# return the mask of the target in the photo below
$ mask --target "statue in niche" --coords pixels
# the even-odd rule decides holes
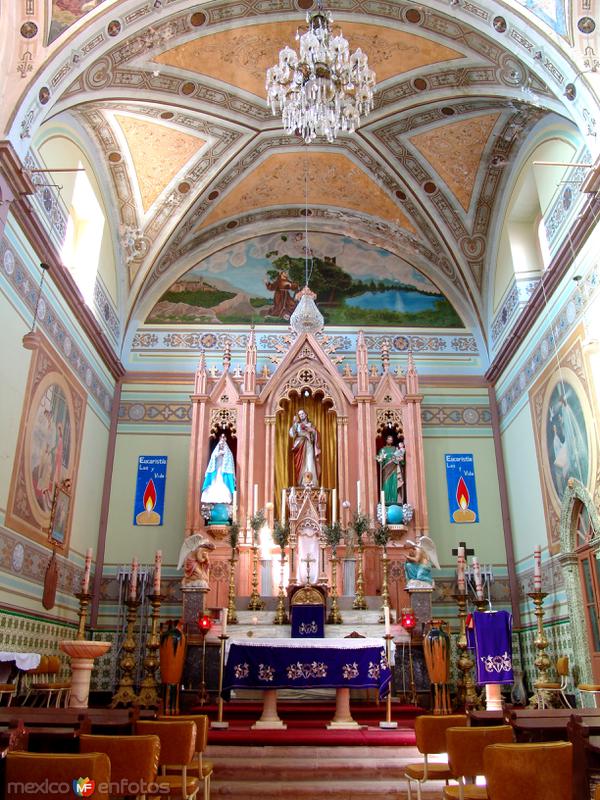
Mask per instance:
[[[293,418],[293,422],[288,435],[293,439],[292,450],[294,466],[294,486],[304,485],[304,476],[309,472],[318,485],[320,478],[320,458],[319,433],[310,421],[305,411],[301,408]]]
[[[401,505],[406,502],[405,479],[404,471],[405,467],[405,456],[406,452],[403,436],[400,436],[398,444],[394,444],[394,438],[393,434],[387,434],[385,445],[379,450],[376,459],[380,465],[381,475],[381,489],[384,493],[386,506],[397,504]]]
[[[183,568],[184,574],[181,585],[187,588],[209,589],[210,563],[207,550],[214,549],[214,544],[198,533],[188,537],[184,541],[180,550],[178,565],[178,570]]]
[[[440,568],[435,544],[429,536],[425,535],[421,535],[418,542],[407,541],[407,544],[412,545],[414,552],[408,555],[405,564],[405,575],[407,582],[406,589],[418,589],[422,588],[433,589],[434,583],[432,576],[432,567]]]
[[[202,487],[201,502],[209,504],[231,504],[236,486],[235,473],[235,466],[233,454],[227,442],[226,434],[222,433],[217,444],[212,451],[206,471]]]

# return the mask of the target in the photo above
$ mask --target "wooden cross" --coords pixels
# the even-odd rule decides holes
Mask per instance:
[[[461,541],[458,546],[464,548],[464,553],[465,557],[474,555],[476,551],[472,548],[467,548],[466,543]],[[458,548],[453,548],[451,552],[453,556],[458,556]]]
[[[306,563],[307,573],[307,584],[311,583],[310,582],[310,564],[315,562],[315,558],[309,553],[307,555],[302,561]]]

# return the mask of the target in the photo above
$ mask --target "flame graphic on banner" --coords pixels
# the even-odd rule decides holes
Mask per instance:
[[[468,508],[469,504],[470,498],[469,492],[465,482],[462,475],[459,480],[457,485],[456,496],[459,507],[464,510]]]
[[[156,504],[157,496],[154,480],[150,479],[147,484],[144,492],[143,499],[143,503],[146,511],[151,512],[154,508]]]

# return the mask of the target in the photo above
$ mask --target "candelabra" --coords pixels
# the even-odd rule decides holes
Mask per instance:
[[[382,606],[382,614],[378,621],[381,623],[385,621],[385,612],[383,609],[387,608],[389,609],[388,573],[389,561],[387,553],[387,549],[384,545],[382,548],[382,587],[381,592]]]
[[[157,707],[159,703],[158,683],[156,679],[156,671],[160,662],[158,652],[160,647],[159,630],[159,612],[163,598],[161,594],[152,594],[148,596],[152,607],[150,632],[146,644],[146,653],[143,664],[144,672],[144,677],[142,681],[138,701],[138,706],[146,708]]]
[[[121,675],[118,688],[112,699],[111,706],[113,708],[120,704],[125,705],[137,705],[138,699],[134,687],[134,673],[136,666],[136,660],[135,656],[136,644],[134,633],[137,611],[141,600],[129,598],[126,602],[127,608],[127,623],[125,639],[122,644],[122,654],[120,662]]]
[[[338,607],[337,590],[337,569],[338,559],[334,550],[331,557],[332,582],[331,589],[331,608],[327,620],[327,624],[342,624],[342,617]]]
[[[284,587],[284,578],[285,556],[284,547],[281,548],[280,579],[276,614],[272,623],[279,625],[289,624],[289,618],[285,608],[286,598]]]
[[[79,607],[78,618],[79,618],[76,640],[85,640],[85,627],[87,619],[87,611],[92,595],[86,592],[80,592],[75,594],[75,596],[79,601]]]
[[[256,611],[264,609],[265,603],[261,600],[258,588],[258,554],[259,548],[255,539],[252,548],[253,553],[252,564],[252,590],[250,600],[247,609]]]
[[[237,548],[232,548],[231,553],[231,557],[229,560],[230,567],[229,580],[228,604],[227,617],[228,624],[237,624],[238,620],[236,610],[235,570],[235,566],[237,562],[236,553],[237,555]]]
[[[536,591],[527,594],[533,601],[535,608],[535,614],[537,621],[537,634],[534,644],[539,653],[533,662],[538,672],[538,678],[534,685],[548,682],[548,671],[551,662],[545,651],[548,646],[548,641],[544,633],[543,620],[544,615],[543,606],[543,602],[548,593],[540,591]],[[537,705],[537,699],[535,694],[531,703]]]
[[[223,720],[223,700],[222,695],[224,667],[225,643],[229,637],[225,634],[221,634],[219,637],[220,641],[220,660],[219,677],[218,700],[218,716],[217,720],[211,722],[211,728],[216,729],[226,729],[229,727],[229,723]]]
[[[363,546],[361,536],[357,536],[357,546],[358,550],[357,569],[356,587],[355,596],[352,607],[356,610],[367,610],[367,605],[364,594],[363,563]]]
[[[381,728],[388,729],[397,728],[399,724],[391,719],[392,682],[391,681],[386,701],[386,717],[385,721],[381,721],[378,726]],[[384,637],[386,641],[386,660],[391,670],[391,640],[394,638],[392,634],[388,633]]]
[[[464,703],[466,708],[478,708],[480,705],[480,701],[471,672],[474,666],[474,662],[469,653],[466,634],[467,600],[466,594],[459,593],[453,596],[458,606],[458,613],[460,628],[459,635],[457,641],[457,647],[459,654],[457,665],[459,672],[462,673],[462,683],[464,698]]]

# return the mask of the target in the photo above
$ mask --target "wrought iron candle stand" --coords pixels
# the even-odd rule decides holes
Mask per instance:
[[[224,667],[225,643],[229,637],[224,634],[219,635],[220,645],[220,661],[219,676],[218,699],[218,716],[216,721],[212,721],[210,727],[214,729],[226,729],[229,727],[229,723],[223,720],[223,700],[222,695]]]
[[[276,613],[274,618],[273,623],[279,625],[284,625],[289,624],[289,618],[286,609],[286,596],[284,588],[284,575],[285,561],[286,561],[284,548],[281,548],[280,571],[280,578]]]
[[[110,705],[113,709],[118,705],[137,705],[138,697],[135,692],[134,681],[134,673],[136,666],[136,660],[135,656],[136,644],[134,632],[138,606],[142,602],[138,599],[130,599],[126,599],[127,610],[127,625],[125,638],[122,644],[122,654],[120,662],[121,673],[118,687]]]
[[[331,558],[331,572],[332,576],[331,591],[331,605],[330,612],[327,619],[327,624],[342,624],[343,620],[338,606],[337,589],[337,567],[338,561],[335,550],[333,550]]]
[[[237,548],[232,548],[231,552],[231,556],[229,560],[230,567],[229,578],[228,605],[227,618],[229,624],[237,624],[238,620],[236,610],[235,570],[236,562],[237,564]]]
[[[159,696],[158,683],[156,679],[156,671],[160,662],[158,652],[160,647],[159,628],[159,611],[164,597],[160,594],[153,594],[147,595],[152,607],[150,632],[146,644],[146,653],[143,664],[144,672],[144,677],[142,681],[138,701],[138,706],[146,708],[159,707]]]
[[[357,547],[358,551],[357,568],[356,587],[355,596],[352,607],[355,610],[367,610],[367,605],[364,593],[363,560],[363,545],[361,536],[357,536]]]
[[[258,579],[258,556],[259,548],[255,538],[252,547],[253,554],[252,563],[252,581],[251,579],[252,590],[248,607],[249,610],[263,610],[265,606],[264,602],[261,598],[258,589],[259,580]]]
[[[476,690],[472,674],[474,666],[474,662],[469,653],[467,645],[466,627],[467,607],[467,595],[460,593],[453,596],[458,606],[458,613],[460,628],[457,644],[459,655],[457,662],[457,667],[462,676],[462,684],[463,696],[465,708],[478,708],[482,705]],[[462,699],[460,702],[462,706]]]
[[[545,651],[548,646],[548,641],[545,635],[543,623],[544,612],[543,607],[543,602],[548,593],[540,591],[535,591],[528,594],[535,606],[535,614],[537,622],[537,635],[534,643],[538,653],[534,663],[538,673],[538,677],[534,684],[534,688],[540,683],[544,683],[548,682],[548,673],[551,663],[549,658]],[[529,704],[533,706],[538,706],[538,699],[537,694],[534,694]]]
[[[79,601],[78,626],[76,637],[77,640],[85,640],[85,629],[87,618],[87,614],[88,608],[92,595],[86,592],[79,592],[74,595]]]

